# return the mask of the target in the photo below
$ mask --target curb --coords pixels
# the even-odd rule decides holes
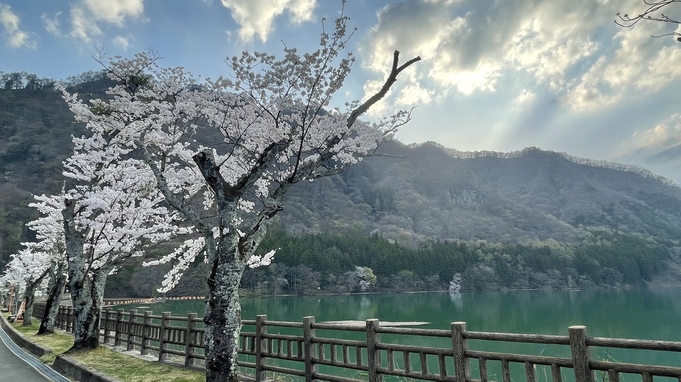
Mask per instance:
[[[58,355],[52,365],[52,368],[61,374],[81,382],[124,382],[122,381],[108,376],[94,369],[89,368],[85,365],[67,356]]]
[[[69,357],[61,355],[58,355],[53,363],[50,367],[59,373],[69,378],[82,382],[124,382],[92,369]],[[41,357],[47,354],[51,354],[53,351],[29,340],[20,333],[15,330],[13,326],[9,324],[4,315],[0,315],[2,317],[0,324],[11,339],[19,346],[37,357]]]
[[[39,358],[52,353],[52,350],[44,347],[42,345],[32,342],[27,339],[20,333],[15,330],[13,326],[9,324],[3,314],[1,323],[2,327],[11,339],[20,347],[26,350],[35,356]]]

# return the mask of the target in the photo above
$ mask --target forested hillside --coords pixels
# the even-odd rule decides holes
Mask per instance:
[[[562,288],[572,281],[576,287],[638,285],[653,282],[677,282],[681,231],[681,188],[643,169],[530,148],[515,153],[461,152],[431,143],[413,146],[392,142],[344,174],[296,185],[290,192],[276,227],[263,244],[262,250],[280,248],[273,266],[247,272],[242,286],[251,293],[286,293],[347,292],[359,289],[358,268],[370,268],[375,278],[371,286],[376,290],[445,289],[456,273],[460,275],[462,288],[471,290],[509,288]],[[19,248],[20,241],[32,240],[25,224],[36,216],[28,206],[32,194],[57,193],[62,188],[61,161],[70,154],[72,136],[84,133],[49,80],[22,73],[0,74],[0,264]],[[149,295],[158,284],[164,268],[130,268],[121,270],[109,283],[108,295]],[[110,83],[98,73],[84,73],[65,82],[83,97],[102,96]],[[203,287],[202,264],[196,264],[175,293],[200,293]]]
[[[650,284],[674,284],[679,282],[679,254],[670,252],[664,245],[651,240],[613,233],[595,232],[576,241],[563,243],[552,240],[521,244],[505,244],[484,242],[427,242],[416,248],[405,247],[375,234],[370,236],[357,232],[292,235],[281,228],[270,232],[260,249],[264,252],[274,248],[278,250],[274,263],[267,267],[246,270],[242,282],[243,292],[252,295],[338,293],[373,291],[395,292],[402,291],[447,290],[453,280],[464,291],[512,289],[549,289],[638,286]],[[108,293],[113,296],[146,296],[156,294],[154,287],[160,285],[165,267],[129,267],[111,278]],[[206,287],[202,276],[208,271],[204,262],[193,265],[180,283],[169,295],[174,296],[206,294]]]
[[[485,240],[508,243],[553,239],[562,242],[569,242],[594,229],[609,230],[676,243],[681,234],[681,189],[662,178],[645,177],[634,172],[574,163],[562,154],[531,148],[507,157],[499,155],[472,155],[467,158],[455,156],[436,144],[409,146],[394,142],[383,146],[380,153],[337,177],[306,184],[292,191],[282,220],[289,229],[299,232],[325,232],[351,227],[370,232],[376,231],[405,245],[416,245],[425,240]]]
[[[19,242],[32,239],[24,224],[36,217],[35,212],[26,206],[33,200],[31,194],[51,194],[58,193],[62,187],[64,179],[61,174],[61,163],[72,151],[72,136],[79,136],[85,133],[85,129],[77,124],[59,92],[54,89],[54,80],[38,78],[34,75],[27,73],[0,73],[0,265],[4,264],[11,254],[19,249]],[[84,97],[102,96],[111,82],[99,72],[87,72],[77,76],[71,77],[64,81],[69,90],[77,92]]]

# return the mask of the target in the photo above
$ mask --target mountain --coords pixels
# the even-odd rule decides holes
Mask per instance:
[[[289,193],[278,223],[292,233],[327,232],[380,233],[383,237],[414,248],[431,241],[482,240],[490,242],[513,243],[553,240],[560,242],[572,242],[596,230],[649,238],[670,248],[675,247],[681,235],[681,189],[668,180],[636,167],[578,158],[565,154],[531,148],[511,153],[480,152],[468,153],[445,148],[437,144],[406,145],[398,142],[388,142],[374,156],[367,158],[343,174],[297,185]],[[0,90],[0,264],[19,248],[19,242],[32,239],[24,224],[34,218],[34,212],[26,206],[31,200],[31,194],[58,193],[62,183],[60,172],[61,161],[71,153],[71,136],[84,134],[84,128],[73,122],[73,117],[58,93],[49,87],[17,87]],[[110,82],[93,74],[71,84],[71,89],[86,97],[103,95]]]
[[[380,232],[385,236],[406,244],[429,240],[484,240],[509,243],[553,239],[560,241],[571,241],[591,230],[610,230],[626,234],[649,236],[674,243],[681,237],[681,189],[668,180],[636,167],[577,158],[565,154],[531,148],[511,153],[480,152],[468,153],[447,149],[434,143],[407,146],[396,141],[383,145],[376,156],[368,158],[342,175],[302,185],[291,191],[281,218],[283,225],[294,231],[324,231],[349,228]]]

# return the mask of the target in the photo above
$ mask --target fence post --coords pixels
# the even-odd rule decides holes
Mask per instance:
[[[67,309],[66,313],[66,331],[72,333],[74,333],[74,326],[75,317],[73,311],[73,307],[69,306]]]
[[[185,337],[185,366],[194,366],[194,357],[193,359],[194,350],[193,346],[194,342],[194,333],[196,325],[194,321],[198,315],[195,313],[188,313],[187,320],[187,325]]]
[[[108,324],[110,308],[106,307],[108,308],[104,308],[100,318],[100,328],[103,329],[104,334],[103,335],[103,343],[108,343],[109,335]]]
[[[267,346],[263,337],[267,332],[267,328],[266,323],[267,319],[267,315],[256,315],[256,323],[254,344],[255,348],[255,382],[265,381],[266,379],[265,371],[263,370],[263,366],[265,366],[266,357],[263,356],[264,351],[263,347]]]
[[[59,306],[58,309],[57,322],[56,326],[60,329],[62,330],[66,330],[65,321],[64,317],[66,313],[66,306]]]
[[[451,332],[456,378],[458,382],[470,381],[470,366],[466,357],[467,341],[464,335],[466,328],[466,322],[453,322],[451,325]]]
[[[126,349],[129,351],[134,349],[135,327],[134,328],[135,321],[135,317],[137,314],[137,310],[135,309],[131,309],[129,313],[128,330]]]
[[[68,310],[69,306],[64,306],[61,313],[62,318],[61,319],[61,327],[64,331],[69,332],[70,318],[70,316]]]
[[[115,330],[114,335],[114,346],[119,346],[121,343],[122,329],[123,321],[122,323],[123,313],[123,309],[117,309],[116,312]]]
[[[44,307],[42,303],[34,303],[33,313],[32,315],[37,318],[42,320],[43,316],[43,309]]]
[[[61,306],[61,305],[56,309],[58,310],[57,317],[55,325],[58,328],[62,330],[66,329],[65,328],[63,325],[63,316],[65,308],[65,306]]]
[[[593,374],[589,367],[590,357],[590,352],[586,342],[587,335],[585,326],[571,326],[569,329],[569,337],[571,352],[572,353],[573,367],[576,382],[593,382]]]
[[[167,345],[166,341],[167,341],[167,329],[169,322],[169,318],[172,312],[163,312],[161,319],[161,326],[159,336],[159,352],[158,361],[167,361],[167,353],[165,352]]]
[[[377,369],[381,366],[381,360],[380,353],[376,346],[380,343],[380,335],[377,331],[380,324],[378,319],[366,319],[366,326],[367,349],[368,361],[368,382],[382,382],[382,377]]]
[[[315,364],[316,346],[313,342],[315,334],[315,329],[311,327],[315,322],[315,316],[307,316],[303,318],[303,340],[305,348],[305,381],[318,381],[314,376],[317,371],[317,365]]]
[[[152,311],[145,311],[144,315],[142,331],[140,350],[140,355],[147,355],[148,353],[149,340],[151,328],[151,318],[149,317],[152,313]]]

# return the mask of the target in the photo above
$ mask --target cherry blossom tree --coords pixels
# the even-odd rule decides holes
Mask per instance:
[[[15,266],[10,263],[14,255],[10,255],[10,261],[5,266],[3,273],[0,277],[0,288],[8,303],[11,301],[10,312],[16,313],[15,307],[19,291],[23,290],[23,278],[21,277],[21,273],[14,272]]]
[[[5,279],[13,283],[21,285],[23,289],[23,298],[25,302],[26,312],[23,324],[27,326],[32,324],[32,311],[35,293],[36,289],[42,284],[44,279],[50,276],[49,289],[46,312],[52,312],[52,318],[50,322],[50,314],[46,314],[41,321],[39,333],[52,332],[59,300],[64,287],[65,280],[64,269],[65,265],[63,231],[63,227],[60,217],[60,205],[63,205],[63,197],[48,197],[44,196],[35,196],[36,202],[28,205],[36,208],[42,216],[35,220],[28,223],[28,227],[35,232],[36,242],[23,242],[24,249],[13,256],[11,261],[6,268]],[[56,297],[57,306],[50,307]]]
[[[49,277],[47,298],[45,304],[45,313],[42,318],[37,334],[46,334],[53,333],[59,306],[65,287],[67,278],[66,271],[67,261],[65,253],[64,230],[62,212],[64,205],[64,193],[56,196],[34,196],[36,201],[28,206],[36,208],[40,215],[39,218],[27,224],[29,228],[35,232],[37,240],[35,246],[48,255],[49,263],[47,264]]]
[[[341,88],[354,62],[353,54],[342,55],[351,33],[347,33],[347,17],[340,15],[331,33],[322,32],[319,50],[302,55],[294,48],[285,47],[283,60],[264,53],[244,53],[227,61],[232,73],[230,78],[208,79],[199,85],[183,68],[159,68],[157,56],[150,52],[138,54],[131,59],[115,58],[106,65],[108,76],[120,83],[109,90],[110,99],[92,101],[89,107],[74,97],[66,97],[78,119],[108,134],[118,134],[117,144],[124,151],[139,152],[165,202],[191,224],[196,234],[171,254],[149,264],[173,262],[174,266],[167,276],[161,290],[172,289],[192,261],[202,256],[211,268],[207,280],[209,292],[205,315],[206,381],[236,381],[236,360],[241,317],[238,289],[244,268],[269,264],[274,253],[257,255],[256,251],[272,220],[283,207],[282,197],[296,183],[339,173],[374,152],[377,146],[411,118],[409,113],[402,111],[371,125],[358,118],[385,96],[402,71],[421,58],[417,57],[399,65],[399,52],[394,53],[392,68],[381,90],[364,101],[345,103],[345,111],[333,106],[332,98]],[[92,113],[93,106],[103,112]]]
[[[18,253],[11,256],[11,261],[6,265],[5,276],[0,282],[8,282],[14,285],[18,285],[23,295],[23,300],[25,304],[25,311],[22,326],[30,326],[32,323],[32,312],[36,291],[50,271],[50,255],[40,251],[34,243],[21,243],[25,246]]]
[[[71,180],[72,185],[63,197],[62,213],[65,251],[68,265],[68,283],[74,310],[74,331],[75,339],[72,350],[97,348],[99,341],[99,327],[104,288],[108,275],[116,271],[129,258],[142,255],[145,248],[156,243],[168,241],[176,235],[190,232],[177,224],[177,213],[168,210],[163,203],[163,198],[155,186],[156,179],[143,161],[133,158],[120,142],[127,139],[118,127],[120,122],[109,118],[109,111],[100,101],[86,105],[63,89],[66,100],[79,121],[84,122],[92,134],[87,137],[74,137],[74,152],[64,163],[64,175]],[[107,125],[111,121],[115,126]]]
[[[27,317],[24,321],[24,325],[30,325],[35,291],[45,278],[49,276],[50,281],[48,285],[49,292],[47,302],[46,312],[52,312],[52,319],[48,313],[42,319],[39,332],[41,334],[53,331],[59,300],[63,291],[65,282],[64,268],[66,264],[64,254],[64,232],[60,217],[61,211],[59,206],[63,204],[63,197],[48,197],[44,196],[35,196],[36,202],[28,205],[31,207],[35,207],[42,216],[35,220],[28,223],[28,227],[35,232],[36,241],[21,243],[25,247],[20,252],[12,257],[12,261],[7,265],[2,283],[8,281],[12,284],[24,284],[24,300],[26,304]],[[51,304],[56,299],[57,305]]]

